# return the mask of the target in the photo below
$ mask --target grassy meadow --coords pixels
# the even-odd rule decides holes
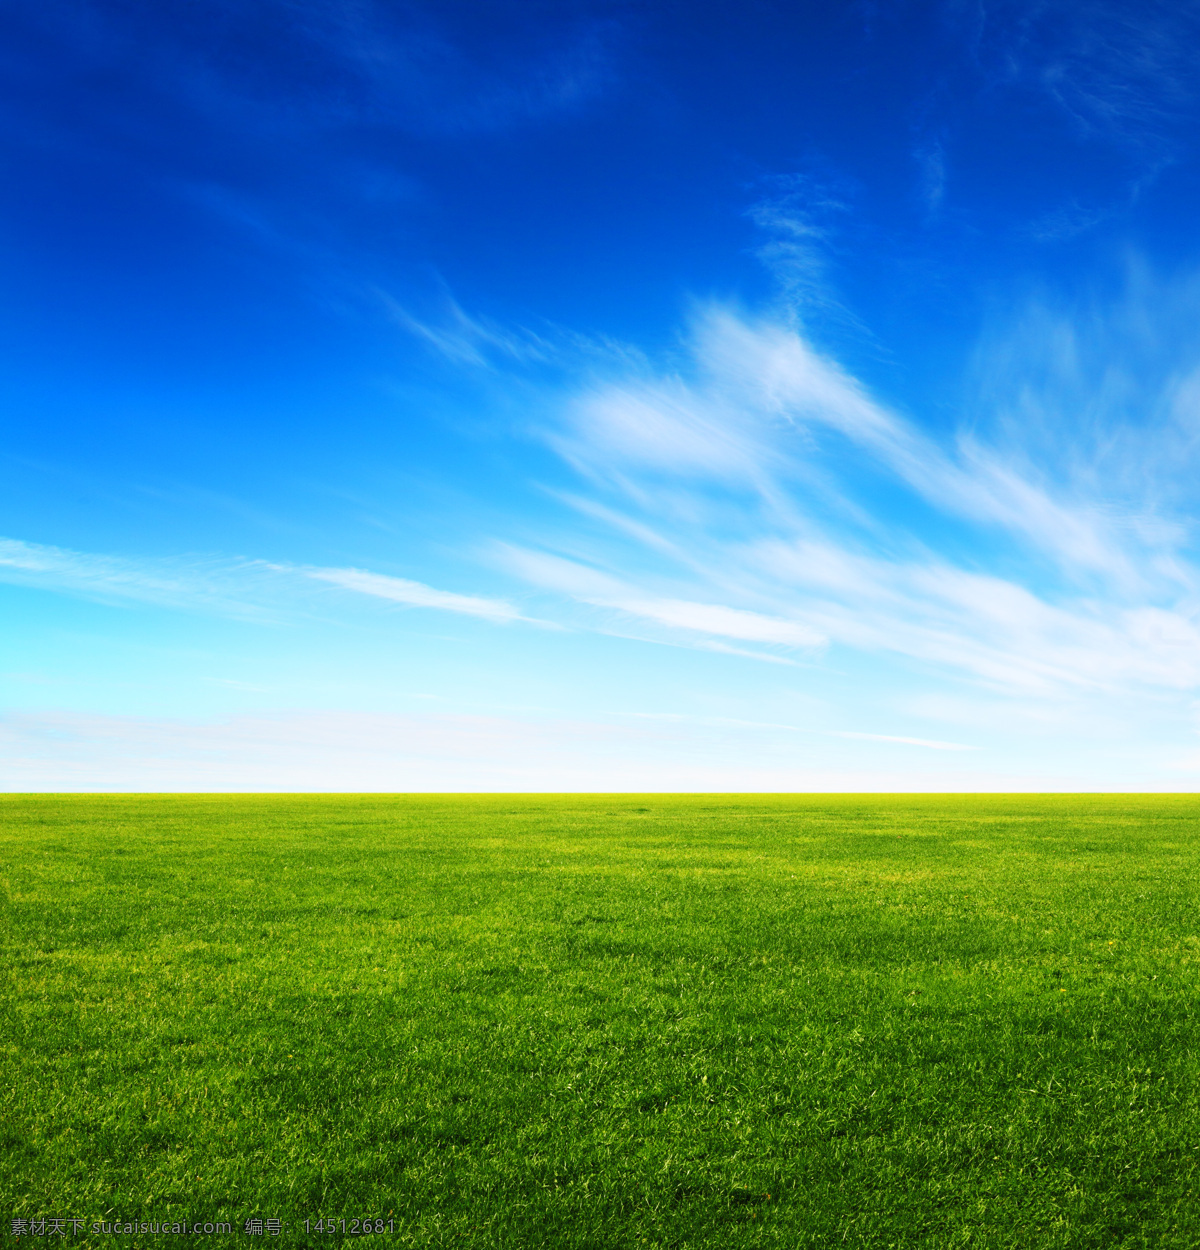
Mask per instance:
[[[1200,1246],[1200,798],[1185,796],[7,796],[0,797],[2,907],[0,1236],[15,1217],[126,1221],[230,1221],[234,1232],[204,1242],[339,1243],[364,1215],[390,1222],[370,1244],[430,1247],[1144,1247]],[[178,1237],[91,1234],[66,1239],[130,1245],[178,1244]],[[245,1233],[247,1218],[280,1219],[281,1235]]]

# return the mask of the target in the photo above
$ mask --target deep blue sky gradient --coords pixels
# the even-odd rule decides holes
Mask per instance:
[[[1189,788],[1195,777],[1197,652],[1193,453],[1200,424],[1200,162],[1200,7],[1189,3],[339,3],[64,3],[0,3],[0,397],[0,535],[14,543],[0,569],[0,645],[10,787],[456,788],[1059,786]],[[758,398],[736,361],[753,359],[776,331],[829,365],[850,389]],[[499,603],[535,623],[367,594],[311,578],[311,569],[352,569]],[[872,590],[812,581],[817,540],[872,567]],[[843,427],[811,406],[854,409],[853,391],[898,423],[887,436]],[[752,438],[754,466],[728,476],[707,440]],[[512,552],[548,555],[610,579],[604,586]],[[678,618],[677,602],[759,616]],[[804,545],[805,572],[764,552]],[[738,414],[767,404],[749,436]]]

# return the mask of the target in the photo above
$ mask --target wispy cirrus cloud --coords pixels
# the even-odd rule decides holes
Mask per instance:
[[[1082,127],[1131,141],[1144,151],[1157,140],[1166,143],[1164,131],[1196,94],[1190,53],[1200,29],[1200,9],[1193,3],[1146,2],[1135,6],[1111,0],[1084,5],[1018,1],[980,7],[978,48],[995,62],[998,71],[1011,79],[1045,90]]]
[[[1135,5],[1121,0],[1098,0],[1085,6],[1056,0],[996,0],[988,5],[951,2],[941,6],[949,28],[960,38],[974,66],[990,89],[1006,86],[1036,92],[1052,100],[1085,136],[1121,141],[1140,160],[1154,165],[1169,157],[1180,137],[1172,133],[1196,98],[1191,56],[1200,24],[1200,8],[1192,1],[1149,0]]]
[[[175,608],[210,611],[241,618],[268,618],[270,609],[238,590],[250,583],[274,580],[275,568],[256,561],[207,559],[138,559],[80,551],[0,537],[0,581],[68,593],[110,602],[137,602]]]
[[[494,622],[509,622],[523,619],[517,609],[503,601],[436,590],[421,583],[353,568],[314,568],[298,570],[307,577],[334,585],[346,590],[409,606],[427,608],[479,617]]]
[[[558,398],[561,417],[542,434],[588,487],[556,494],[572,510],[600,523],[612,538],[599,546],[560,532],[541,549],[501,544],[501,566],[532,585],[611,615],[582,622],[595,628],[654,628],[653,638],[787,662],[788,650],[832,646],[905,658],[931,671],[956,671],[995,688],[1042,696],[1067,689],[1096,692],[1141,686],[1185,692],[1200,683],[1200,576],[1185,548],[1191,521],[1178,490],[1199,445],[1200,345],[1179,339],[1200,290],[1186,281],[1164,289],[1134,272],[1123,298],[1089,310],[1036,307],[980,348],[974,397],[958,427],[939,437],[889,405],[787,319],[713,304],[697,312],[687,333],[685,366],[660,371],[634,352],[589,358],[590,382]]]
[[[852,458],[851,473],[885,472],[933,508],[1021,536],[1027,544],[1072,570],[1083,567],[1110,575],[1133,575],[1104,510],[1079,501],[1065,502],[1011,459],[966,434],[948,448],[873,398],[864,386],[791,327],[773,319],[747,319],[726,308],[711,307],[698,316],[690,336],[694,376],[634,377],[589,389],[571,403],[563,426],[546,437],[566,458],[595,479],[625,483],[625,494],[634,495],[633,475],[677,481],[709,481],[747,489],[780,513],[796,507],[796,482],[864,519],[871,513],[829,472],[840,448]]]
[[[527,14],[519,9],[490,25],[486,39],[451,19],[437,6],[418,3],[395,6],[376,1],[308,4],[301,13],[285,0],[266,0],[254,10],[217,0],[208,19],[223,34],[219,45],[207,45],[168,9],[132,14],[86,0],[67,0],[55,14],[33,13],[27,20],[43,25],[69,56],[120,63],[131,74],[151,76],[165,100],[182,103],[222,124],[234,119],[240,128],[270,139],[302,137],[318,141],[364,126],[438,135],[502,131],[574,115],[603,96],[617,80],[623,31],[617,22],[573,12]],[[249,60],[228,55],[229,47],[256,47],[269,38],[272,55]],[[135,58],[131,50],[149,45],[157,55]]]
[[[501,549],[503,562],[517,575],[548,590],[565,593],[577,601],[689,635],[706,635],[711,639],[729,639],[795,648],[813,648],[823,646],[827,638],[802,620],[715,603],[648,594],[643,590],[588,566],[551,554],[508,546]]]
[[[502,600],[438,590],[419,582],[355,568],[329,568],[280,564],[261,560],[179,557],[166,559],[134,558],[75,551],[0,537],[0,581],[56,591],[114,603],[134,602],[192,611],[204,611],[240,619],[270,621],[314,606],[305,589],[318,582],[350,593],[408,607],[430,609],[506,623],[525,619],[514,606]]]
[[[564,506],[561,525],[482,547],[492,564],[539,596],[539,613],[579,628],[780,664],[838,664],[857,655],[1002,699],[1131,709],[1138,699],[1184,705],[1200,687],[1200,578],[1191,539],[1196,519],[1186,489],[1200,451],[1200,347],[1183,335],[1166,352],[1152,328],[1155,307],[1175,326],[1200,289],[1177,289],[1171,299],[1147,285],[1130,292],[1125,306],[1083,318],[1041,310],[990,344],[961,427],[938,436],[887,402],[787,320],[716,305],[699,310],[686,336],[687,356],[660,370],[635,353],[591,357],[580,381],[542,396],[541,410],[558,413],[541,436],[577,474],[574,487],[550,492]],[[253,560],[129,560],[5,540],[0,546],[0,578],[116,601],[135,601],[261,618],[330,608],[317,591],[507,624],[530,620],[511,599],[461,593],[359,567],[292,566]],[[900,731],[863,737],[942,750],[960,749],[945,737]],[[1152,326],[1140,336],[1128,330],[1141,318]]]
[[[786,299],[802,317],[819,313],[826,320],[862,327],[837,294],[830,278],[838,227],[845,222],[849,210],[847,189],[838,186],[832,178],[811,173],[795,173],[770,177],[765,185],[766,194],[752,205],[746,214],[766,238],[755,253],[774,277]]]
[[[377,296],[396,323],[448,359],[456,363],[480,367],[487,366],[494,355],[520,363],[544,362],[554,353],[555,348],[530,331],[506,329],[479,318],[469,316],[452,297],[444,296],[438,319],[419,319],[387,292],[377,291]]]
[[[689,365],[659,372],[633,355],[607,357],[608,372],[561,397],[560,418],[544,438],[579,473],[579,487],[556,497],[590,528],[560,527],[540,542],[493,544],[493,563],[543,596],[543,612],[575,626],[778,663],[811,662],[835,651],[883,657],[1031,698],[1147,689],[1185,693],[1200,686],[1200,578],[1187,546],[1192,521],[1173,486],[1198,447],[1195,369],[1157,368],[1155,440],[1174,440],[1170,464],[1154,445],[1139,454],[1123,405],[1083,402],[1080,364],[1105,336],[1077,329],[1058,375],[1019,341],[1003,349],[1026,369],[1027,387],[981,373],[981,394],[996,410],[994,423],[940,439],[875,396],[861,381],[784,321],[714,305],[699,312],[688,334]],[[329,607],[312,596],[319,585],[361,600],[453,613],[499,624],[531,620],[510,600],[451,591],[360,567],[330,568],[227,559],[133,560],[5,540],[0,545],[0,579],[117,601],[138,601],[261,619]],[[1087,418],[1067,433],[1059,421],[1053,454],[1037,455],[1052,423],[1024,420],[1040,403],[1069,405]],[[1123,456],[1082,458],[1089,438],[1125,448]],[[1101,382],[1108,399],[1133,383],[1113,383],[1110,370]],[[1128,366],[1144,384],[1148,369],[1136,360]]]
[[[1084,394],[1077,358],[1106,347],[1095,323],[1075,327],[1075,376],[1054,386],[1031,343],[1009,347],[1008,400],[982,376],[969,421],[940,439],[876,397],[863,383],[784,320],[746,315],[719,305],[701,310],[688,333],[689,366],[664,373],[640,367],[587,385],[563,403],[561,421],[544,436],[590,487],[559,497],[610,532],[605,541],[560,532],[541,549],[503,549],[502,565],[533,585],[673,631],[777,648],[832,647],[901,658],[929,672],[955,671],[980,684],[1029,696],[1141,689],[1186,692],[1200,686],[1200,582],[1184,541],[1192,519],[1169,504],[1185,463],[1194,463],[1193,370],[1148,376],[1143,362],[1130,361],[1126,390],[1161,410],[1149,440],[1124,411],[1097,418],[1097,393]],[[1066,406],[1021,439],[1011,405],[1036,403]],[[1121,335],[1113,332],[1100,388],[1111,386]],[[1104,448],[1123,445],[1127,453],[1109,464]],[[1174,444],[1172,465],[1164,462],[1159,440]],[[1057,440],[1050,453],[1038,440]]]

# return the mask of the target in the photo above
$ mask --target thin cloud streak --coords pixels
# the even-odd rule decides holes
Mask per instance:
[[[846,731],[827,731],[828,736],[851,739],[894,743],[938,750],[959,751],[967,751],[977,749],[969,745],[902,736]]]
[[[619,579],[560,556],[530,551],[507,545],[501,548],[505,564],[515,573],[547,589],[572,595],[577,601],[676,630],[722,638],[800,648],[820,648],[827,639],[802,621],[714,603],[647,595]]]
[[[118,603],[130,601],[183,610],[211,612],[241,619],[276,621],[305,608],[304,585],[314,580],[354,594],[415,608],[424,608],[476,617],[500,624],[527,620],[508,602],[435,589],[419,582],[352,568],[318,568],[287,565],[258,560],[200,559],[141,560],[73,551],[10,539],[0,539],[0,581]]]
[[[667,720],[634,726],[595,719],[526,718],[453,714],[409,715],[312,711],[199,720],[55,712],[0,714],[0,791],[179,791],[528,792],[532,791],[635,792],[944,791],[1082,789],[1081,776],[1058,769],[1053,775],[1018,766],[985,772],[970,766],[970,757],[943,753],[935,767],[900,764],[890,749],[875,756],[825,740],[815,746],[748,735],[735,725],[684,725]],[[1161,778],[1151,778],[1151,787],[1165,789]]]
[[[688,722],[703,726],[752,731],[782,731],[792,733],[916,746],[939,750],[968,751],[978,749],[970,745],[905,736],[853,731],[821,729],[773,722],[764,722],[725,717],[699,717],[676,713],[629,713],[633,718],[671,722]]]
[[[141,560],[83,552],[0,537],[0,582],[64,592],[110,603],[135,602],[186,610],[202,610],[244,619],[269,619],[269,608],[237,593],[237,583],[274,580],[275,568],[263,562],[195,559]]]
[[[411,606],[430,608],[484,618],[496,622],[508,622],[522,619],[515,608],[504,602],[436,590],[421,583],[356,569],[318,568],[302,570],[307,577],[335,585],[347,590]]]

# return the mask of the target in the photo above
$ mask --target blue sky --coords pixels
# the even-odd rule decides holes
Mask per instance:
[[[1,1],[0,388],[0,788],[20,789],[731,790],[1193,789],[1200,776],[1200,557],[1196,537],[1200,459],[1200,6],[1190,3],[441,3],[10,0]]]

